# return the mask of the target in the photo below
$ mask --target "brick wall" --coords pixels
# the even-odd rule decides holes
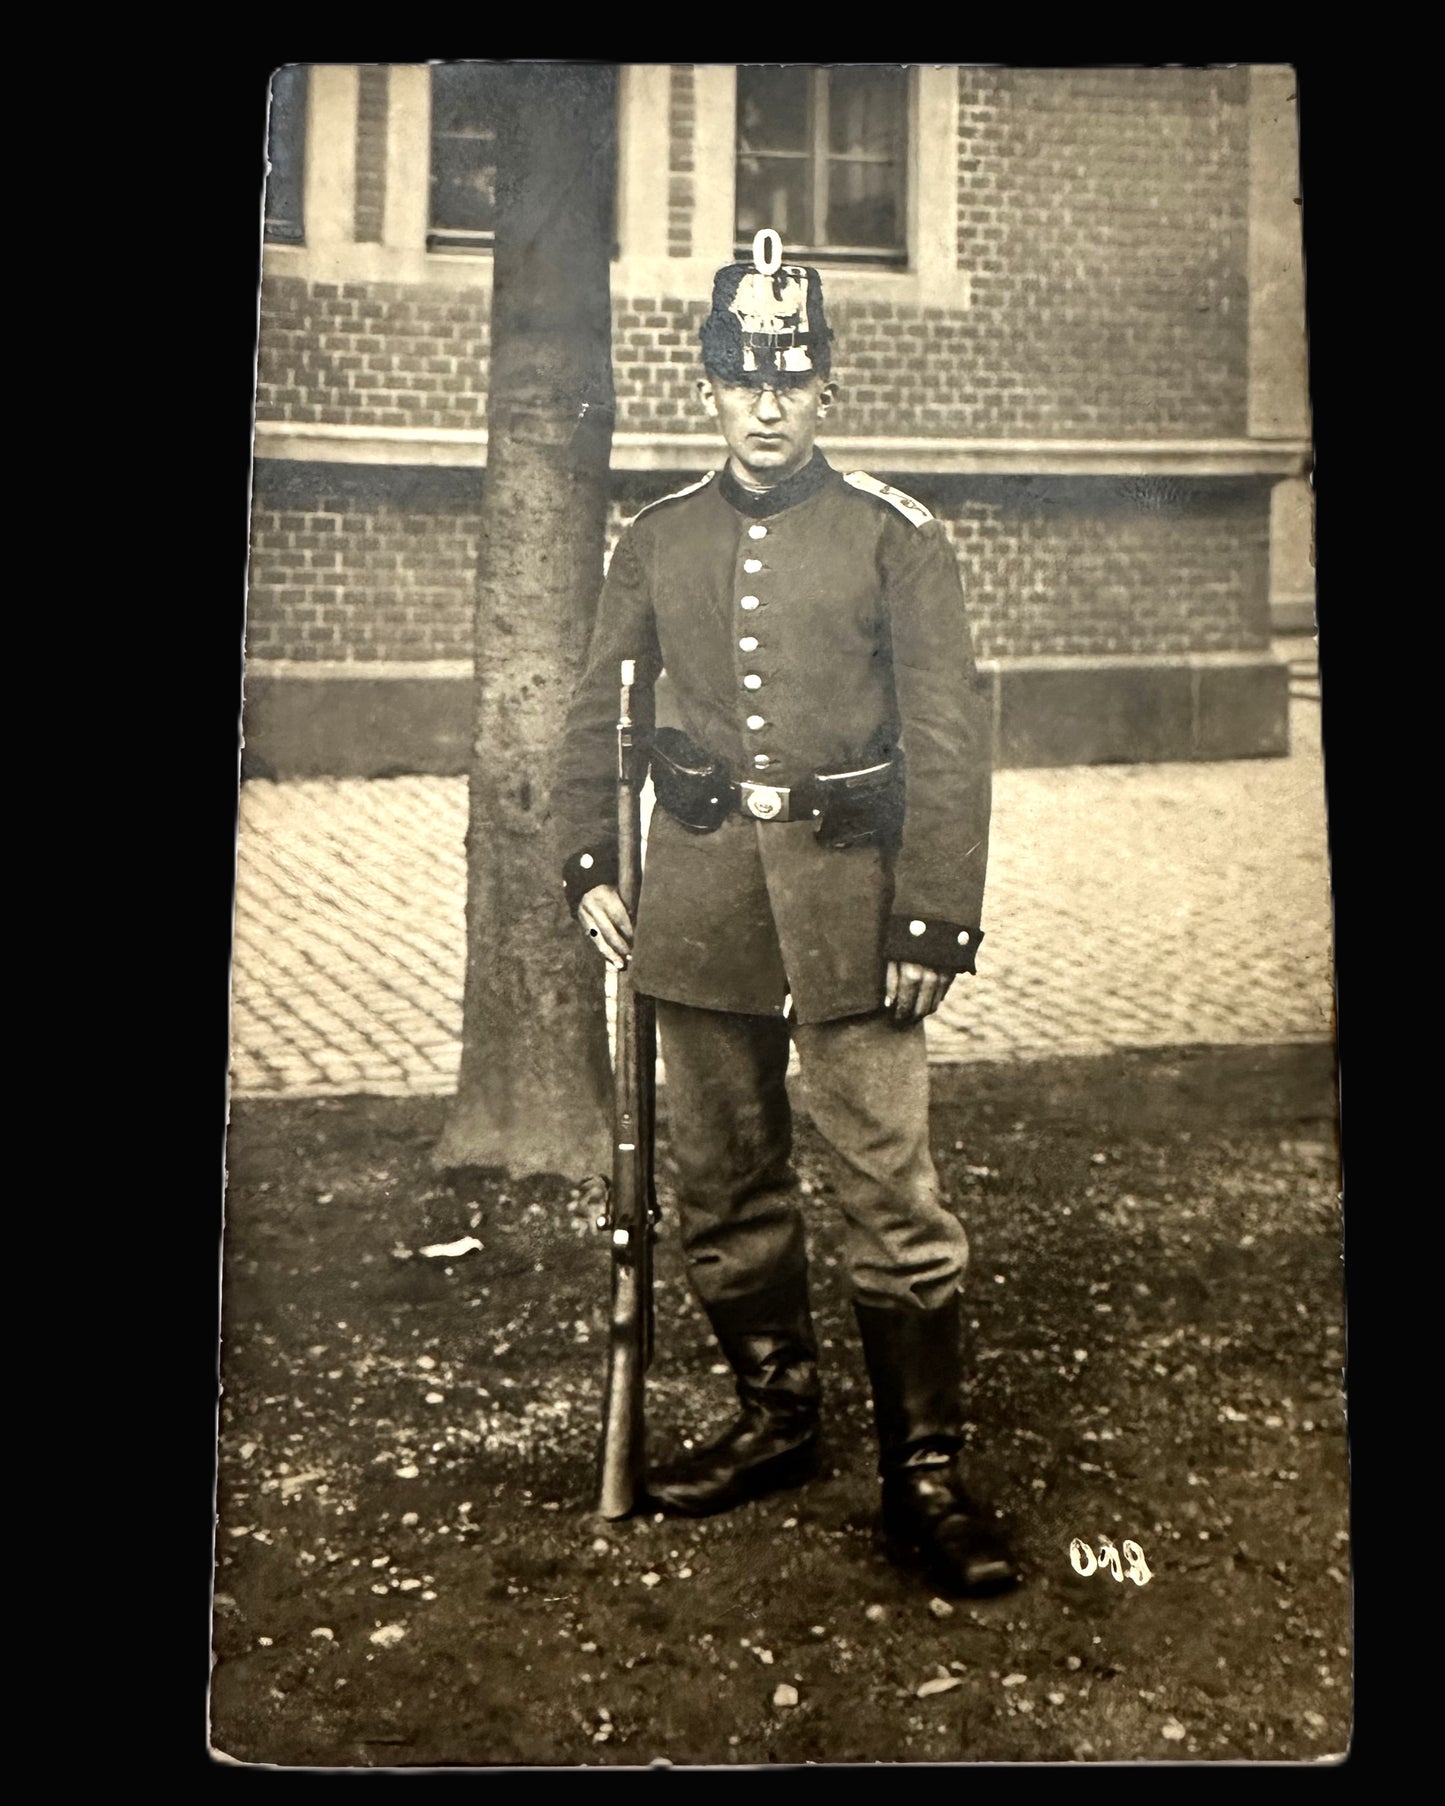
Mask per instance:
[[[359,83],[356,149],[356,182],[354,237],[357,242],[381,243],[386,193],[386,140],[389,97],[389,69],[382,65],[363,65],[358,72]]]
[[[258,460],[253,505],[247,651],[251,658],[334,661],[422,660],[471,657],[474,580],[478,550],[481,473],[466,471],[316,465]]]
[[[697,432],[716,439],[716,426],[702,412],[694,386],[701,373],[697,336],[707,309],[707,302],[667,297],[628,299],[614,309],[613,360],[619,429],[641,431]]]
[[[959,69],[958,264],[970,272],[973,302],[964,358],[982,431],[1004,421],[1058,432],[1066,422],[1080,432],[1243,434],[1246,421],[1248,130],[1247,70],[1043,70]]]
[[[959,553],[979,656],[1030,654],[1157,654],[1267,646],[1268,488],[1257,482],[1074,478],[929,478],[897,477],[942,519]],[[256,468],[248,653],[262,659],[371,661],[469,658],[482,477],[467,471],[261,463]],[[690,480],[683,474],[617,473],[608,529],[608,554],[625,521],[647,502]]]
[[[669,119],[668,251],[670,256],[684,257],[692,255],[692,233],[694,194],[696,103],[694,73],[690,65],[674,65],[671,69],[669,83]]]
[[[257,418],[300,423],[459,427],[484,425],[488,362],[488,297],[475,291],[444,291],[393,284],[333,284],[288,277],[267,279],[262,294],[257,396]]]
[[[1268,647],[1269,486],[1250,479],[999,477],[942,477],[877,472],[923,501],[945,527],[959,557],[977,656],[1169,654]],[[626,521],[644,505],[695,480],[686,474],[616,473],[607,526],[608,558]]]
[[[1182,332],[1166,325],[1152,348],[1141,328],[1138,356],[1126,362],[1127,344],[1106,359],[1110,336],[1128,337],[1123,326],[1079,325],[1077,352],[1051,362],[1018,321],[993,331],[977,313],[883,302],[835,301],[828,310],[838,338],[834,369],[841,391],[834,423],[844,432],[945,438],[1084,437],[1160,438],[1234,436],[1244,433],[1244,333],[1217,339],[1215,359],[1184,344]],[[452,427],[484,425],[488,359],[486,298],[473,290],[424,291],[391,285],[309,284],[290,278],[268,281],[263,294],[258,416],[265,420]],[[614,301],[614,366],[620,430],[712,433],[696,402],[697,336],[706,301],[654,295]]]
[[[940,517],[959,554],[978,656],[1169,654],[1268,647],[1268,585],[1269,490],[1267,484],[1246,480],[984,477],[940,479],[917,476],[905,484]]]

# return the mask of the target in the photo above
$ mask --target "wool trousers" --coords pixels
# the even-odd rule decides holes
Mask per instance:
[[[790,1034],[796,1043],[807,1113],[836,1158],[835,1198],[844,1220],[844,1252],[853,1293],[860,1302],[882,1308],[928,1310],[943,1304],[961,1287],[969,1250],[961,1222],[945,1205],[928,1144],[929,1080],[923,1024],[900,1030],[884,1012],[815,1024],[792,1024],[779,1017],[718,1012],[657,1000],[657,1020],[666,1070],[666,1109],[676,1170],[681,1238],[691,1284],[703,1305],[738,1298],[806,1274],[806,1245],[798,1185],[791,1159],[794,1124],[786,1084]]]

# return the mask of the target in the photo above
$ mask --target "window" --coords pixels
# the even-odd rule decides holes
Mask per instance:
[[[904,69],[861,67],[827,69],[739,67],[737,81],[737,250],[745,256],[758,229],[773,226],[781,235],[787,256],[806,254],[861,261],[900,263],[906,259],[906,169],[908,74]]]
[[[264,234],[267,241],[298,244],[304,241],[304,174],[307,102],[307,68],[302,64],[279,69],[272,78],[267,148],[268,170],[265,187]]]
[[[482,63],[453,63],[432,67],[431,169],[428,250],[490,250],[494,237],[497,163],[497,129],[512,72],[508,66]],[[606,186],[609,217],[605,225],[610,238],[615,231],[616,89],[613,82],[613,103],[607,119],[597,121],[613,178]]]
[[[508,72],[506,68],[477,62],[433,66],[432,83],[429,249],[489,249],[493,237],[496,176],[496,127]]]

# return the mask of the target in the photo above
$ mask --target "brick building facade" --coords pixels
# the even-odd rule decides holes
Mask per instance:
[[[918,495],[945,523],[955,544],[995,702],[1001,763],[1272,754],[1286,749],[1287,672],[1270,651],[1271,598],[1308,602],[1297,524],[1308,433],[1292,93],[1288,70],[922,69],[869,74],[648,65],[618,70],[614,364],[617,392],[612,533],[644,502],[717,463],[721,446],[696,401],[697,337],[714,269],[751,236],[754,206],[786,214],[785,244],[823,267],[841,396],[823,446],[836,466],[869,469]],[[485,101],[423,67],[312,66],[273,110],[273,191],[291,199],[268,227],[261,308],[247,682],[248,769],[278,773],[464,769],[469,728],[471,609],[485,455],[490,278],[485,193]]]

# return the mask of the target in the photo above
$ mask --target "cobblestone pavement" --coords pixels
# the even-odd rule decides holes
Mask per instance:
[[[1180,1044],[1327,1039],[1332,1023],[1330,915],[1317,682],[1310,640],[1281,644],[1292,663],[1292,755],[1282,760],[1005,771],[997,774],[982,975],[959,980],[929,1031],[933,1058],[949,1062]],[[233,982],[232,1079],[235,1095],[449,1092],[458,1068],[464,937],[466,783],[461,778],[247,782],[241,800]]]

